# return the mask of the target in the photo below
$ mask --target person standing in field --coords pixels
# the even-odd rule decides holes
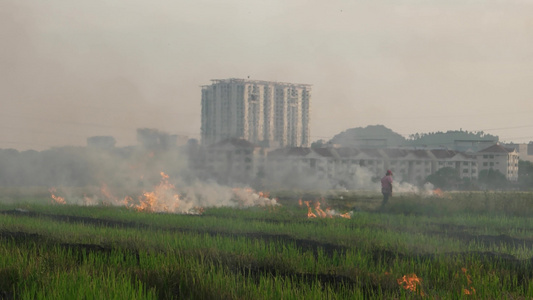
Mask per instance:
[[[393,180],[392,175],[393,175],[391,170],[387,170],[386,174],[381,180],[381,185],[382,189],[381,189],[383,196],[383,200],[381,206],[383,207],[388,201],[389,197],[393,196],[392,195],[393,189],[392,184]]]

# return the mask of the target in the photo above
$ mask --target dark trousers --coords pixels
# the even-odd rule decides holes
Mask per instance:
[[[387,203],[389,198],[391,195],[391,193],[386,192],[382,192],[383,196],[383,200],[381,205],[383,206]]]

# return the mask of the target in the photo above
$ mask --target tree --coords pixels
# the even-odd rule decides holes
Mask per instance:
[[[437,188],[444,189],[454,189],[458,187],[459,183],[461,183],[461,179],[458,173],[454,168],[449,167],[445,167],[440,169],[426,178],[426,182],[430,182],[432,184]]]
[[[487,170],[483,170],[479,172],[478,182],[483,186],[488,189],[504,189],[510,186],[510,182],[509,182],[504,174],[497,170],[491,169]]]
[[[525,161],[521,160],[519,161],[518,182],[519,188],[522,190],[532,190],[533,188],[533,163],[529,161]]]
[[[494,136],[483,132],[473,132],[465,131],[461,130],[450,130],[446,132],[442,132],[418,133],[409,135],[408,143],[412,146],[439,145],[452,145],[458,140],[464,140],[482,142],[495,142],[499,140],[498,136]]]
[[[326,142],[322,139],[316,141],[312,143],[311,144],[311,148],[315,149],[316,148],[320,148],[324,147]]]

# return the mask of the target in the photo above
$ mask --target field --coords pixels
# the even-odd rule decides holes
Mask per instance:
[[[385,207],[381,207],[379,194],[350,192],[319,193],[273,192],[280,205],[268,206],[206,208],[195,214],[156,213],[125,206],[53,204],[50,197],[33,192],[0,205],[0,299],[352,299],[531,299],[533,295],[533,199],[533,194],[513,192],[446,193],[438,196],[424,196],[412,194],[395,195]]]

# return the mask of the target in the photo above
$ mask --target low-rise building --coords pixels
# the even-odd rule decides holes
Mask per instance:
[[[461,179],[478,179],[478,167],[476,159],[476,156],[471,154],[452,150],[439,149],[435,149],[430,151],[433,157],[432,163],[431,174],[432,174],[445,167],[450,167],[455,169]]]
[[[274,170],[289,166],[295,171],[302,172],[312,172],[322,178],[332,178],[342,176],[354,176],[359,168],[363,168],[374,177],[381,177],[387,169],[391,169],[399,180],[414,183],[423,183],[426,177],[445,167],[453,168],[461,178],[477,179],[478,173],[476,156],[450,150],[387,149],[326,148],[285,148],[275,150],[269,153],[266,162],[270,166],[269,170]]]
[[[506,148],[499,144],[496,144],[492,146],[477,152],[476,155],[480,171],[485,170],[493,169],[498,171],[505,175],[508,180],[513,182],[518,180],[518,168],[519,156],[517,151],[513,148]]]
[[[336,172],[335,166],[336,156],[327,148],[322,148],[318,149],[298,147],[294,147],[290,148],[282,148],[271,151],[267,154],[266,169],[269,173],[284,173],[289,170],[296,173],[304,173],[316,175],[319,178],[331,178]]]
[[[230,138],[208,146],[205,150],[203,167],[208,177],[215,179],[222,183],[228,184],[237,183],[249,183],[253,180],[264,165],[264,160],[265,156],[262,148],[242,139]]]
[[[347,181],[361,175],[363,169],[365,176],[376,179],[384,175],[386,170],[391,169],[398,181],[404,181],[414,184],[422,184],[428,176],[443,168],[453,168],[461,179],[478,179],[480,171],[492,169],[497,170],[506,175],[508,180],[515,182],[518,178],[518,153],[513,149],[508,149],[497,144],[475,153],[469,153],[443,149],[370,148],[370,149],[328,147],[324,148],[290,147],[273,150],[267,153],[266,149],[260,147],[241,139],[228,139],[204,148],[200,166],[205,174],[226,184],[237,183],[249,184],[258,176],[274,178],[278,175],[283,176],[308,176],[333,182],[338,181]]]

